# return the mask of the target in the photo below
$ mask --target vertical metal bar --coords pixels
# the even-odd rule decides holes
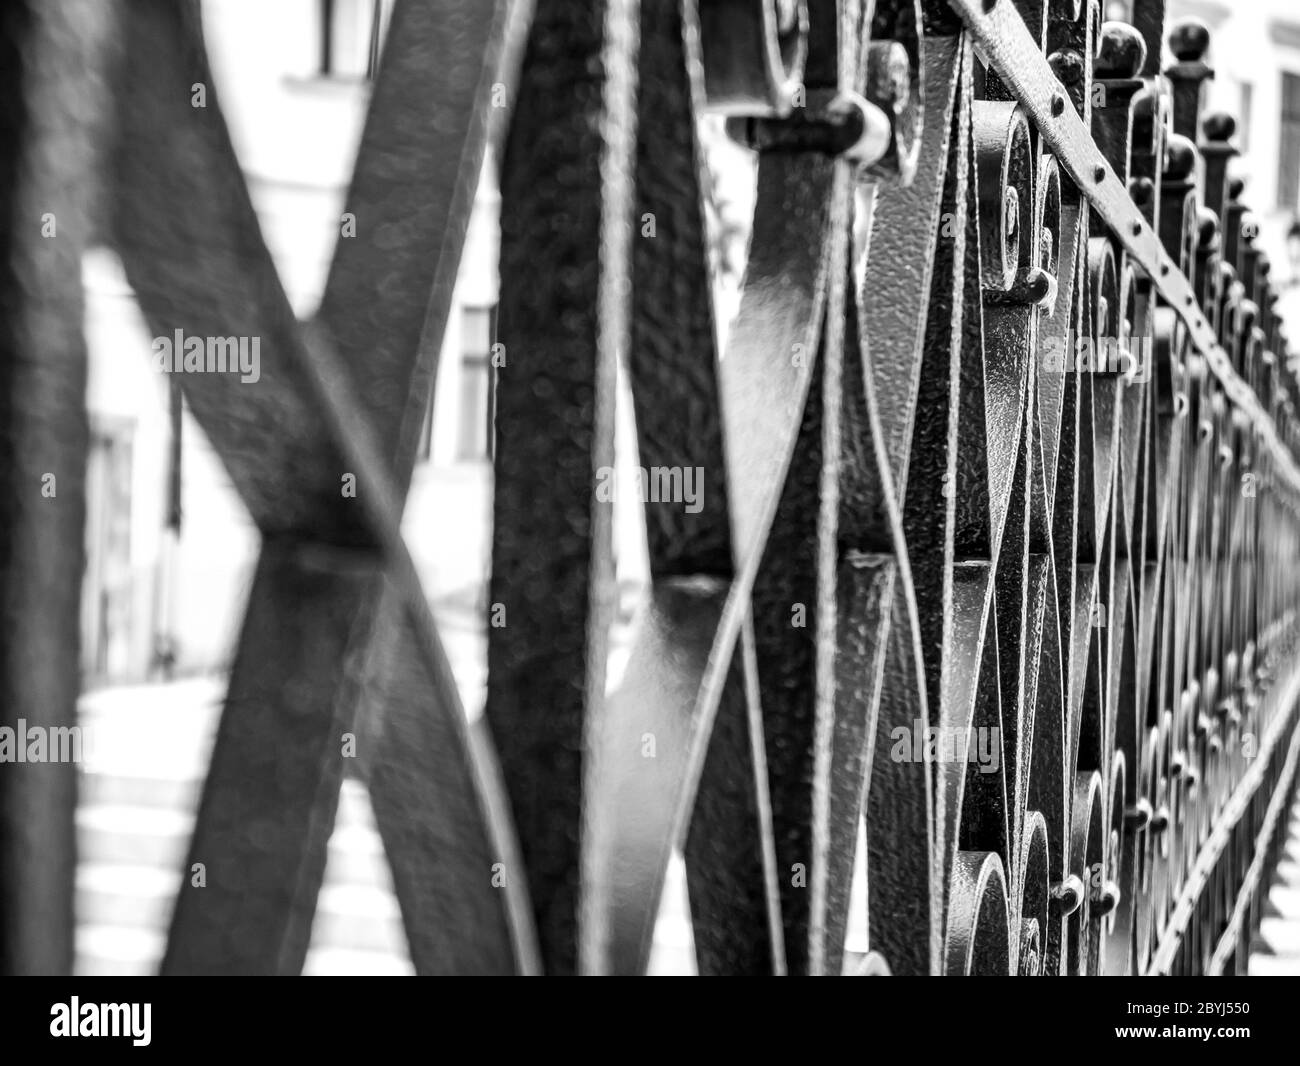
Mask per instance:
[[[0,974],[70,973],[73,960],[76,767],[69,756],[31,750],[25,729],[54,745],[75,725],[79,680],[79,610],[84,559],[85,471],[89,432],[85,408],[86,354],[82,320],[81,255],[90,240],[93,185],[86,176],[97,172],[92,130],[103,117],[101,68],[108,27],[104,5],[75,0],[9,3],[0,14],[0,299],[6,309],[0,319],[0,494],[5,502],[0,524],[0,724],[8,749],[0,762]]]
[[[570,973],[578,970],[584,823],[583,792],[589,771],[589,734],[603,719],[605,661],[615,596],[609,502],[597,499],[597,483],[612,476],[615,365],[627,346],[622,314],[629,275],[628,248],[633,206],[627,181],[632,164],[635,4],[617,0],[588,7],[543,0],[536,7],[503,165],[500,336],[509,356],[498,382],[491,604],[500,605],[505,624],[489,629],[487,720],[501,756],[530,886],[543,961],[549,972]]]

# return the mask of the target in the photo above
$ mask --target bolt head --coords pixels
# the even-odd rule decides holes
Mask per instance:
[[[1078,875],[1071,874],[1051,887],[1051,897],[1060,903],[1063,913],[1067,915],[1077,910],[1082,903],[1085,895],[1084,882]]]
[[[1092,901],[1094,915],[1098,917],[1104,917],[1114,911],[1120,901],[1121,893],[1117,884],[1111,880],[1107,880],[1094,897]]]
[[[865,168],[877,163],[888,151],[892,140],[892,124],[886,113],[875,104],[854,93],[846,93],[836,98],[831,108],[843,115],[847,123],[861,131],[860,135],[845,153],[847,158]]]
[[[1144,829],[1151,823],[1153,816],[1153,811],[1150,801],[1145,797],[1141,797],[1134,805],[1125,811],[1125,818],[1130,827],[1136,830]]]

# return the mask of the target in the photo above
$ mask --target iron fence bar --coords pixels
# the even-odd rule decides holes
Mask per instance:
[[[719,388],[702,197],[680,194],[698,188],[703,162],[693,119],[699,89],[692,81],[681,7],[649,0],[641,3],[637,103],[637,213],[643,232],[632,248],[633,311],[627,369],[636,421],[640,468],[703,472],[710,480],[697,513],[647,509],[645,518],[651,580],[650,602],[609,715],[610,723],[628,723],[601,738],[601,794],[610,810],[591,846],[607,866],[597,883],[597,907],[609,910],[609,957],[600,961],[618,973],[643,972],[649,958],[663,880],[674,843],[672,817],[697,722],[694,703],[734,566],[719,405]],[[763,814],[770,808],[753,787],[728,790],[728,784],[765,781],[763,740],[752,694],[755,682],[733,661],[702,777],[686,858],[701,973],[785,969]],[[727,913],[747,920],[720,921]]]
[[[1254,392],[1235,371],[1232,360],[1222,347],[1187,277],[1165,251],[1156,232],[1134,204],[1126,184],[1098,148],[1082,115],[1067,103],[1069,94],[1032,38],[1012,0],[998,0],[991,7],[980,0],[949,0],[1006,85],[1010,86],[1042,136],[1115,239],[1142,268],[1160,295],[1182,320],[1187,333],[1234,404],[1246,413],[1272,454],[1288,486],[1300,492],[1300,466],[1278,433],[1272,414],[1264,410]]]
[[[0,721],[6,749],[0,760],[0,975],[48,975],[68,972],[72,968],[76,850],[77,759],[84,757],[76,714],[80,669],[80,611],[85,552],[85,476],[90,433],[84,402],[87,375],[81,257],[95,238],[94,190],[81,177],[96,170],[105,55],[112,33],[102,5],[84,2],[7,4],[0,19],[0,251],[0,488],[4,500],[0,531]]]
[[[1265,879],[1272,862],[1272,849],[1269,845],[1280,832],[1285,832],[1288,826],[1286,818],[1294,793],[1296,767],[1300,762],[1300,731],[1293,731],[1284,770],[1275,783],[1267,812],[1252,842],[1252,859],[1239,884],[1226,931],[1215,948],[1210,972],[1219,972],[1226,964],[1226,953],[1240,948],[1240,928],[1238,924],[1251,906],[1257,891],[1267,887]],[[1238,803],[1234,794],[1232,806],[1238,816],[1243,812],[1245,801]]]
[[[1292,776],[1300,746],[1300,734],[1297,730],[1296,700],[1300,697],[1300,675],[1296,676],[1279,696],[1278,705],[1284,709],[1260,746],[1259,756],[1236,787],[1225,807],[1216,817],[1214,830],[1197,853],[1194,867],[1188,876],[1185,888],[1176,903],[1161,943],[1153,954],[1151,969],[1157,972],[1167,972],[1182,943],[1182,934],[1193,915],[1207,882],[1229,843],[1232,827],[1243,813],[1269,775],[1268,758],[1289,736],[1284,772],[1274,784],[1275,790],[1270,800],[1270,810],[1275,818],[1288,801],[1291,793],[1285,782]],[[1263,839],[1271,822],[1271,817],[1261,828],[1258,836]]]
[[[256,388],[240,382],[238,375],[192,375],[181,377],[191,411],[211,438],[228,445],[217,449],[257,528],[270,535],[311,529],[326,538],[341,525],[355,530],[354,513],[335,505],[329,514],[313,513],[312,503],[337,497],[342,458],[303,398],[309,391],[292,311],[259,232],[253,207],[223,124],[210,70],[203,53],[198,5],[145,1],[122,5],[118,32],[123,42],[113,81],[113,101],[121,117],[110,154],[112,192],[111,237],[154,336],[171,338],[178,326],[193,336],[258,337],[264,350]],[[196,85],[203,88],[205,107],[191,106]]]
[[[626,350],[627,240],[632,223],[629,171],[633,163],[635,54],[626,38],[635,6],[615,0],[587,8],[542,1],[536,5],[501,173],[502,293],[497,328],[509,362],[497,385],[494,512],[490,601],[505,617],[489,629],[487,719],[501,757],[532,897],[542,958],[549,971],[563,973],[604,965],[607,913],[596,900],[598,871],[587,843],[604,814],[599,803],[582,804],[584,789],[599,784],[597,736],[605,718],[605,668],[615,595],[610,506],[594,492],[600,471],[613,471],[615,366]],[[539,537],[548,545],[545,563],[534,550]]]
[[[1177,28],[1171,94],[1156,77],[1165,6],[1140,2],[1135,28],[1102,27],[1094,0],[807,1],[609,0],[588,11],[563,0],[398,0],[348,199],[359,235],[341,240],[317,317],[296,322],[262,238],[215,99],[192,103],[195,84],[212,93],[195,4],[137,0],[120,15],[112,232],[151,329],[260,335],[266,347],[259,388],[199,375],[179,379],[265,539],[188,860],[208,866],[209,887],[180,890],[165,971],[295,972],[302,967],[344,766],[335,745],[354,732],[418,972],[644,972],[670,855],[683,852],[701,973],[1023,973],[1238,971],[1299,754],[1294,585],[1267,576],[1295,564],[1299,466],[1292,452],[1295,385],[1238,184],[1226,178],[1231,123],[1201,116],[1201,35]],[[502,166],[502,311],[493,542],[486,715],[470,725],[399,522],[471,203],[502,87],[517,97]],[[615,590],[611,509],[597,485],[612,474],[614,383],[620,366],[631,385],[642,465],[703,465],[710,487],[700,511],[645,511],[651,583],[621,690],[605,695]],[[24,858],[35,828],[60,841],[34,873],[0,871],[0,969],[66,969],[73,879],[71,775],[47,774],[48,812],[32,816],[30,781],[7,770],[0,784],[0,846]],[[5,634],[6,720],[38,691],[66,721],[74,694],[49,651],[75,618],[75,573],[55,581],[61,609],[36,611],[19,556],[40,576],[75,553],[81,520],[76,469],[67,503],[45,515],[20,496],[0,561],[4,595],[48,623],[29,644]],[[739,314],[717,358],[694,112],[716,104],[758,159],[754,227]],[[53,400],[66,436],[53,442],[17,414],[3,441],[30,482],[34,447],[77,466],[84,447],[80,349],[10,277],[4,288],[61,346],[34,372],[28,337],[8,337],[5,403]],[[1050,373],[1043,354],[1070,340],[1157,345],[1148,382],[1106,368]],[[898,728],[995,739],[997,765],[894,752]],[[869,955],[846,957],[858,821],[865,819]],[[77,236],[50,251],[57,298],[75,303]],[[62,49],[67,6],[45,23],[24,6],[35,49]],[[31,205],[18,171],[7,174],[6,207]],[[52,173],[34,123],[23,156]],[[22,235],[10,263],[48,249]],[[51,121],[84,148],[84,123]],[[1094,84],[1114,108],[1093,112]],[[23,97],[10,118],[38,115]]]
[[[325,422],[345,445],[359,478],[369,487],[362,504],[385,552],[386,605],[370,639],[366,717],[360,724],[376,748],[361,764],[392,871],[415,966],[420,973],[541,973],[541,965],[526,878],[510,874],[524,869],[498,755],[484,719],[467,723],[461,696],[416,567],[399,526],[403,495],[389,469],[383,442],[347,387],[349,376],[323,323],[316,321],[304,325],[303,338],[311,357],[306,367]]]

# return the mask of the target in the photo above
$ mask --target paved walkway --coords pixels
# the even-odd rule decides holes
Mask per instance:
[[[142,975],[157,973],[224,696],[224,678],[204,678],[149,685],[115,687],[86,693],[81,700],[81,720],[90,740],[80,782],[76,973],[83,975]],[[304,972],[309,975],[396,975],[413,973],[390,875],[363,783],[345,779]],[[484,684],[485,637],[472,619],[471,596],[449,597],[437,610],[441,634],[469,715],[481,714]],[[652,973],[693,973],[694,957],[681,858],[671,864],[651,962]],[[627,647],[627,615],[616,629],[616,644]]]

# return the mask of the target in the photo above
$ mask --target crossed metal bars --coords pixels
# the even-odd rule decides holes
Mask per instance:
[[[683,851],[701,973],[956,973],[1241,972],[1295,765],[1296,384],[1240,185],[1226,181],[1232,122],[1199,113],[1208,37],[1194,24],[1173,31],[1174,66],[1159,74],[1164,4],[1138,1],[1133,26],[1100,23],[1095,1],[610,0],[602,4],[398,0],[347,202],[358,236],[340,241],[319,314],[295,323],[265,248],[215,101],[193,4],[130,0],[83,24],[77,3],[21,6],[3,41],[28,64],[85,53],[107,71],[113,107],[102,192],[50,144],[90,145],[95,122],[49,106],[39,81],[12,95],[19,166],[5,180],[9,218],[31,215],[35,188],[57,188],[79,207],[62,245],[12,229],[5,439],[14,491],[3,561],[5,715],[71,722],[75,692],[62,668],[74,639],[84,425],[75,334],[75,265],[96,201],[152,330],[262,337],[262,381],[185,376],[186,395],[263,533],[263,547],[189,858],[206,866],[208,886],[180,888],[163,972],[298,973],[304,960],[343,768],[341,735],[353,731],[419,972],[643,972],[670,854]],[[492,580],[486,718],[469,726],[397,524],[499,83],[515,90],[502,162],[502,264]],[[8,971],[57,971],[71,967],[72,771],[26,767],[0,784],[0,958]],[[704,469],[703,508],[646,507],[651,581],[622,683],[608,695],[605,673],[615,588],[609,507],[593,495],[595,471],[612,464],[615,381],[621,366],[631,385],[642,466]],[[758,151],[758,190],[742,302],[721,358],[716,350],[695,117],[703,105],[731,114],[729,132]],[[866,818],[869,953],[845,953],[859,819]],[[997,737],[995,773],[898,737]],[[1060,354],[1114,343],[1129,368],[1062,366]],[[30,485],[46,465],[60,471],[59,505],[32,507]],[[37,261],[51,285],[33,294],[11,270]],[[208,86],[208,107],[191,107],[193,83]]]

